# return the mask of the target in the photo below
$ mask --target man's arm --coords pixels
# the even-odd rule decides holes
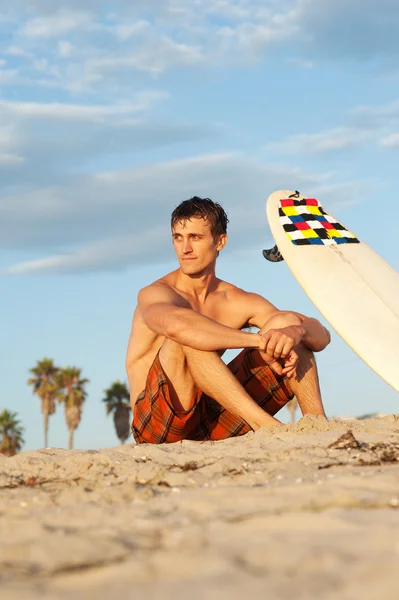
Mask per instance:
[[[277,319],[267,320],[260,332],[264,333],[266,341],[266,352],[272,355],[276,358],[287,356],[291,349],[301,343],[307,348],[314,352],[320,352],[330,343],[331,337],[329,332],[317,319],[305,317],[299,313],[282,311],[278,314],[286,321],[282,325],[278,323]]]
[[[328,329],[323,326],[318,319],[306,317],[299,313],[295,313],[302,321],[302,326],[306,329],[302,341],[303,345],[314,352],[319,352],[325,349],[331,340],[331,335]]]
[[[274,341],[283,334],[293,339],[294,346],[301,342],[309,349],[315,352],[321,351],[330,343],[331,339],[329,331],[316,319],[307,317],[302,314],[292,311],[280,311],[269,302],[261,296],[256,294],[246,294],[247,307],[251,309],[251,315],[248,319],[248,324],[257,327],[262,331],[274,331],[278,334],[274,336],[273,344],[267,344],[266,351],[272,355],[275,347]],[[292,324],[287,327],[273,327],[273,317],[280,315],[289,315],[292,317]],[[287,353],[287,349],[285,353],[279,353],[279,357]],[[270,321],[270,327],[268,327],[268,321]],[[269,333],[269,337],[273,334]],[[282,346],[282,342],[278,345]]]
[[[193,310],[190,305],[178,294],[163,284],[155,283],[141,290],[138,296],[138,303],[146,325],[153,331],[183,345],[200,350],[207,351],[242,348],[265,348],[260,334],[237,330],[221,324]]]

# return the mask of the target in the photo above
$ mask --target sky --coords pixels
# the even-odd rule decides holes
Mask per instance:
[[[281,309],[294,310],[322,319],[284,263],[266,263],[260,251],[273,245],[265,214],[265,200],[275,189],[296,189],[318,201],[399,271],[397,220],[389,212],[398,201],[397,177],[399,152],[399,6],[395,0],[138,0],[12,0],[0,0],[0,216],[1,354],[0,407],[17,412],[25,430],[25,451],[43,446],[43,426],[39,400],[27,385],[30,368],[46,355],[62,366],[78,366],[90,381],[81,423],[75,435],[75,448],[113,447],[119,443],[101,400],[107,387],[116,379],[126,381],[124,362],[128,335],[139,289],[176,267],[169,227],[170,213],[179,202],[194,195],[207,196],[222,204],[229,216],[229,244],[218,259],[217,275],[249,291],[260,293]],[[333,332],[331,345],[317,357],[325,406],[329,417],[399,412],[399,395],[377,376]],[[55,447],[67,447],[67,434],[62,405],[50,419],[49,444]],[[288,420],[285,408],[279,416]]]

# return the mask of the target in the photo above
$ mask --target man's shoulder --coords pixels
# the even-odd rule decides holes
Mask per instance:
[[[165,297],[166,298],[172,296],[174,292],[173,288],[169,285],[161,281],[155,281],[140,289],[138,294],[139,304],[141,300],[148,299],[152,299]]]
[[[172,272],[154,281],[140,289],[139,293],[144,291],[163,290],[174,290],[173,283],[173,277],[174,273]]]
[[[154,281],[141,289],[138,294],[138,300],[139,306],[157,303],[170,303],[178,305],[187,303],[174,287],[174,273],[171,273],[163,277]]]
[[[237,305],[244,305],[248,307],[250,306],[254,308],[261,307],[271,307],[275,308],[266,298],[259,294],[255,292],[249,291],[227,282],[220,282],[223,284],[219,289],[224,293],[226,298],[229,303]]]
[[[219,291],[224,293],[229,298],[234,299],[238,299],[247,297],[253,294],[229,282],[220,280],[219,287]]]

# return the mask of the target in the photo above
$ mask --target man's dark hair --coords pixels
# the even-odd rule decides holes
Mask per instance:
[[[211,233],[215,240],[217,236],[227,233],[227,226],[228,220],[227,215],[223,208],[219,204],[214,202],[209,198],[202,198],[195,196],[180,203],[174,210],[171,216],[171,228],[173,229],[176,224],[181,221],[189,220],[192,218],[202,218],[209,221],[211,228]]]

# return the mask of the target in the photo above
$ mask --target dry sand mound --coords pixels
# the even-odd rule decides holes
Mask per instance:
[[[399,416],[391,415],[385,418],[355,421],[306,417],[296,424],[273,430],[262,429],[243,437],[222,442],[188,442],[160,446],[134,445],[98,451],[70,451],[51,449],[23,453],[11,459],[0,456],[0,578],[1,598],[116,599],[135,597],[189,599],[274,598],[362,600],[398,600],[399,579]]]

